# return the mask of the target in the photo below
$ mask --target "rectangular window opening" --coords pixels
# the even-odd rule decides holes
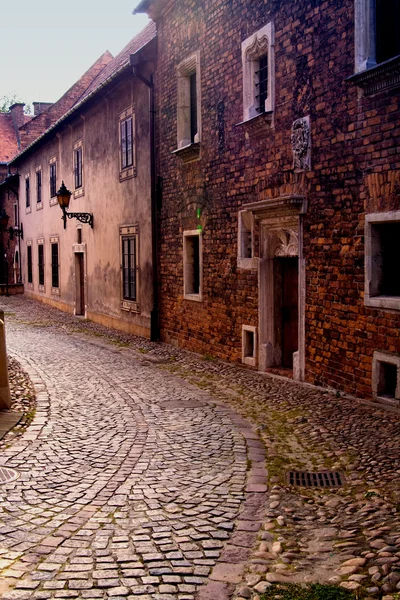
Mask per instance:
[[[52,198],[56,196],[57,189],[56,176],[56,162],[54,162],[50,164],[50,197]]]
[[[123,282],[123,298],[127,300],[137,301],[137,246],[136,248],[137,240],[137,236],[122,236],[122,260]]]
[[[400,278],[398,274],[398,258],[400,251],[400,222],[383,223],[373,224],[371,232],[372,238],[372,262],[371,297],[376,296],[383,296],[400,297]]]
[[[256,79],[256,98],[257,112],[261,114],[265,112],[265,103],[267,99],[268,95],[268,55],[266,54],[258,59],[258,68],[255,73]]]
[[[36,172],[36,190],[37,202],[38,204],[42,202],[42,174],[40,170]]]
[[[255,356],[255,335],[253,331],[244,330],[243,335],[244,333],[244,357],[247,358],[254,358]]]
[[[185,290],[186,294],[200,294],[200,237],[196,235],[194,236],[186,236],[185,239],[185,268]]]
[[[400,55],[400,2],[397,0],[376,0],[375,16],[376,28],[376,57],[377,63],[380,63]]]
[[[75,185],[75,189],[78,189],[82,187],[82,148],[80,147],[74,151],[74,167]]]
[[[133,165],[133,121],[131,116],[120,123],[121,149],[121,165],[122,169],[129,167]]]
[[[25,184],[26,202],[26,208],[29,208],[30,206],[30,182],[29,177],[26,177],[25,180]]]
[[[397,365],[395,364],[380,362],[379,365],[378,395],[379,396],[385,398],[395,398],[396,389],[397,385]]]
[[[28,283],[32,284],[33,283],[33,279],[32,260],[32,246],[28,244],[27,249],[27,271]]]
[[[51,243],[51,259],[52,281],[52,288],[59,288],[59,247],[58,243]]]
[[[197,107],[197,77],[195,72],[189,77],[190,81],[190,127],[191,143],[195,143],[198,130]]]
[[[44,245],[42,244],[38,244],[38,279],[39,285],[44,286],[44,279],[45,281],[44,272]]]

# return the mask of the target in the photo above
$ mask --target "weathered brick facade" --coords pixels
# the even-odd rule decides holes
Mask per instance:
[[[156,78],[158,121],[158,171],[163,180],[163,195],[159,218],[160,308],[162,338],[191,350],[237,361],[242,361],[242,324],[262,329],[261,320],[268,317],[262,310],[263,268],[238,269],[238,212],[244,205],[301,196],[307,209],[298,213],[301,294],[305,294],[299,339],[304,362],[299,378],[365,398],[371,397],[372,358],[374,350],[400,354],[400,311],[368,307],[364,305],[365,214],[400,209],[399,106],[399,87],[367,96],[349,77],[355,73],[355,13],[353,0],[324,1],[232,0],[142,2],[140,8],[156,18],[158,31],[158,62]],[[242,42],[271,21],[275,29],[274,120],[262,131],[256,125],[256,135],[243,125]],[[186,163],[174,152],[177,148],[177,66],[194,52],[200,52],[201,102],[200,158]],[[183,233],[201,228],[203,249],[203,279],[202,302],[184,299]],[[311,134],[311,170],[294,170],[291,134],[293,121],[309,116]],[[254,255],[263,263],[262,221],[266,214],[255,208]]]

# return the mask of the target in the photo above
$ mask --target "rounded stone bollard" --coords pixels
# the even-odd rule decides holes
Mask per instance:
[[[0,409],[7,409],[11,407],[11,401],[8,374],[7,362],[6,345],[5,335],[4,312],[0,310]]]

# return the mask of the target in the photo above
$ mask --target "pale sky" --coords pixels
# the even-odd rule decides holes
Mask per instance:
[[[0,24],[0,98],[15,93],[20,101],[30,104],[34,101],[51,102],[57,101],[85,71],[108,49],[114,56],[149,22],[146,15],[131,15],[139,0],[101,0],[97,2],[89,0],[8,0],[2,2]]]

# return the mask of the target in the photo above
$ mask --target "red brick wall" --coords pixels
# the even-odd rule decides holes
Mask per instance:
[[[159,60],[157,74],[159,173],[164,179],[163,203],[160,215],[160,236],[161,326],[163,339],[180,344],[192,350],[238,361],[241,355],[241,324],[258,325],[258,272],[237,269],[237,212],[243,204],[286,193],[305,193],[309,208],[304,219],[304,253],[306,261],[306,379],[317,384],[328,385],[366,398],[371,395],[371,363],[373,350],[400,352],[399,328],[400,316],[398,312],[365,308],[363,302],[364,278],[364,213],[399,207],[399,194],[388,195],[385,173],[399,169],[398,141],[399,135],[399,89],[364,98],[357,87],[345,80],[354,72],[353,0],[324,1],[208,0],[168,2],[158,26]],[[274,125],[261,140],[247,139],[242,128],[236,126],[242,119],[242,83],[241,42],[272,20],[275,26],[275,102]],[[184,165],[172,152],[176,149],[177,65],[197,49],[201,51],[202,111],[201,156],[199,161]],[[195,229],[199,222],[203,227],[204,300],[200,304],[183,299],[182,235],[184,230]],[[294,174],[290,136],[292,121],[310,114],[312,137],[312,170],[305,174]],[[373,173],[382,173],[383,180],[375,181]],[[224,118],[217,119],[222,105]],[[200,221],[196,215],[196,208],[201,208]]]

